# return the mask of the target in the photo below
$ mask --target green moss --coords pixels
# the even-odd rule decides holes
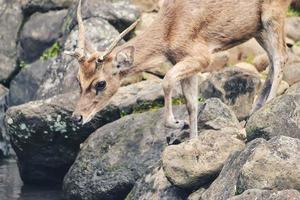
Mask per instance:
[[[59,53],[61,48],[58,42],[55,43],[49,48],[44,51],[41,57],[42,60],[48,60],[48,59],[56,57]]]
[[[300,10],[296,9],[290,7],[288,10],[287,15],[289,17],[299,16],[298,17],[300,16]]]
[[[21,69],[24,69],[29,65],[23,61],[20,61],[19,66]]]

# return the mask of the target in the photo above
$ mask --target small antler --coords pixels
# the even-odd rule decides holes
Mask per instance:
[[[121,33],[118,37],[108,48],[104,53],[101,53],[101,57],[99,59],[103,60],[106,56],[110,54],[113,50],[124,37],[136,27],[140,20],[141,19],[137,19],[134,23]]]
[[[69,55],[76,58],[79,62],[83,60],[84,60],[85,54],[85,30],[82,18],[81,11],[81,0],[79,0],[77,10],[77,14],[78,28],[79,26],[78,33],[78,44],[76,50],[73,52],[67,51],[63,52],[67,55]]]

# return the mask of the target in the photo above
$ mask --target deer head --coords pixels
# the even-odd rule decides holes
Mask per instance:
[[[123,32],[120,35],[104,52],[100,52],[95,49],[89,40],[85,38],[85,30],[81,14],[81,0],[79,0],[77,11],[77,17],[79,30],[78,33],[78,43],[75,52],[64,52],[66,54],[76,58],[80,66],[77,78],[80,84],[81,91],[81,95],[72,117],[77,124],[84,124],[90,121],[94,116],[98,112],[106,106],[111,98],[117,91],[120,86],[120,82],[122,77],[122,74],[132,66],[133,62],[134,46],[129,46],[125,47],[118,51],[114,51],[115,48],[125,35],[135,28],[138,22],[138,20]],[[88,57],[86,53],[89,53]]]

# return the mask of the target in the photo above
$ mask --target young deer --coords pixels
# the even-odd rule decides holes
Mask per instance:
[[[78,77],[81,89],[81,97],[73,115],[74,120],[81,124],[89,122],[94,115],[103,108],[117,91],[123,78],[129,75],[143,71],[152,67],[161,62],[168,61],[174,65],[166,75],[163,81],[163,88],[165,95],[165,126],[173,128],[180,128],[184,127],[184,122],[175,120],[172,110],[172,91],[177,81],[180,81],[189,116],[189,124],[192,137],[197,136],[197,98],[198,94],[197,83],[197,73],[212,71],[210,67],[211,55],[217,52],[233,47],[254,37],[267,52],[270,60],[270,72],[261,93],[253,107],[253,112],[260,108],[264,103],[275,97],[277,89],[282,77],[282,68],[287,60],[285,42],[284,23],[286,12],[292,0],[165,0],[157,18],[147,31],[124,44],[116,47],[123,36],[133,29],[137,22],[123,32],[117,40],[104,52],[99,52],[94,49],[89,41],[84,36],[85,32],[81,14],[81,0],[79,0],[77,15],[79,27],[78,46],[75,52],[67,52],[77,59],[80,65]],[[84,52],[89,52],[89,58]]]

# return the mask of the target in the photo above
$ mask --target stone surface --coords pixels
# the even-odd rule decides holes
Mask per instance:
[[[300,26],[300,17],[288,17],[286,20],[286,25],[285,29],[287,36],[288,37],[294,40],[294,41],[298,41],[300,38],[300,32],[299,34]]]
[[[195,189],[206,184],[211,182],[215,178],[217,177],[223,166],[225,161],[231,153],[240,150],[244,148],[244,143],[237,139],[238,132],[233,129],[224,129],[219,131],[210,130],[202,132],[198,138],[194,138],[186,142],[173,146],[169,146],[163,151],[162,158],[163,168],[166,176],[171,183],[181,188],[191,189]]]
[[[23,20],[22,13],[20,5],[20,0],[9,0],[11,1],[4,0],[0,0],[0,42],[1,40],[0,47],[0,83],[7,82],[8,80],[16,69],[16,53],[17,49],[16,44],[18,37],[18,32]]]
[[[260,74],[259,73],[256,67],[253,65],[249,63],[241,62],[242,63],[237,63],[235,66],[242,69],[247,70],[256,74]]]
[[[278,97],[274,99],[252,115],[248,121],[246,126],[247,136],[248,142],[256,138],[264,138],[268,140],[273,137],[283,135],[296,138],[300,138],[300,97],[299,93],[297,94],[293,93],[289,94]]]
[[[136,181],[144,175],[146,171],[156,164],[160,159],[160,155],[166,145],[166,133],[162,118],[163,116],[163,109],[156,112],[149,112],[127,116],[119,120],[109,124],[99,129],[86,140],[75,162],[70,169],[64,180],[63,188],[65,195],[68,199],[85,199],[89,200],[104,199],[124,199],[132,189]],[[176,115],[187,116],[184,107],[176,109]]]
[[[287,82],[290,85],[292,85],[298,82],[300,82],[300,62],[294,62],[296,63],[288,64],[283,68],[283,80]]]
[[[250,72],[236,67],[230,67],[223,70],[219,72],[214,72],[207,80],[202,83],[200,87],[200,91],[201,95],[205,98],[210,98],[214,97],[219,98],[231,108],[235,113],[240,120],[245,118],[249,115],[255,96],[259,89],[260,85],[260,80],[259,76],[255,73]]]
[[[22,5],[22,9],[25,15],[28,16],[36,12],[47,12],[51,10],[56,10],[65,9],[74,4],[78,1],[74,0],[22,0],[21,5]]]
[[[11,106],[18,105],[29,102],[29,101],[36,100],[37,92],[40,86],[44,81],[44,77],[48,69],[48,66],[54,61],[52,60],[48,60],[46,61],[42,60],[38,60],[20,71],[17,76],[14,77],[10,84],[9,99],[9,105]]]
[[[19,41],[19,56],[22,61],[26,63],[30,63],[34,61],[40,57],[47,48],[51,47],[58,38],[62,35],[61,31],[63,20],[67,13],[67,10],[60,10],[58,11],[50,11],[46,13],[36,13],[30,16],[28,20],[24,25],[21,31]]]
[[[22,178],[27,183],[43,183],[47,184],[60,182],[67,171],[75,159],[78,152],[80,144],[94,131],[105,124],[116,120],[127,114],[144,111],[153,106],[162,105],[163,99],[163,91],[160,83],[148,81],[144,81],[127,87],[121,88],[111,101],[110,105],[98,114],[92,122],[82,127],[74,124],[70,118],[78,95],[78,92],[69,93],[51,98],[53,99],[36,101],[10,108],[6,115],[6,124],[8,133],[11,137],[12,144],[17,154]],[[152,86],[150,89],[148,85]]]
[[[237,185],[237,188],[240,193],[249,189],[273,189],[278,190],[293,189],[300,190],[300,140],[284,136],[280,136],[272,139],[266,143],[258,146],[253,152],[243,167],[240,174]]]
[[[295,84],[289,88],[286,92],[287,95],[295,95],[300,94],[300,83],[296,83],[298,84]]]
[[[272,200],[300,200],[300,193],[296,190],[287,190],[279,191],[265,190],[251,189],[253,190],[248,190],[246,191],[241,195],[227,199],[230,200]]]
[[[187,196],[187,192],[177,187],[172,185],[167,179],[164,174],[163,170],[160,166],[155,168],[150,172],[146,174],[143,178],[136,182],[135,186],[126,198],[126,200],[181,200],[186,200]]]
[[[265,140],[261,139],[257,139],[249,143],[246,148],[243,151],[237,152],[233,154],[227,159],[221,172],[216,180],[210,185],[208,189],[204,191],[198,199],[199,200],[227,200],[238,192],[236,188],[237,181],[241,170],[243,166],[251,155],[255,148],[261,144],[265,144]]]
[[[6,131],[4,125],[4,119],[5,113],[7,109],[8,105],[7,100],[8,93],[8,89],[4,87],[4,86],[0,84],[0,159],[5,156],[8,156],[10,152],[10,149],[9,138],[6,133]]]

